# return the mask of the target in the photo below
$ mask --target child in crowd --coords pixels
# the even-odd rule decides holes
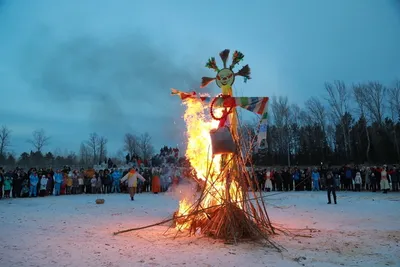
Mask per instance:
[[[42,175],[40,182],[40,192],[39,196],[44,197],[46,194],[48,179],[46,176],[47,175]]]
[[[84,178],[82,173],[80,173],[78,178],[79,190],[78,189],[79,193],[80,194],[84,193]]]
[[[96,187],[97,181],[96,174],[94,174],[90,182],[91,182],[91,190],[92,194],[95,194],[96,192]]]
[[[4,198],[10,198],[10,193],[12,185],[12,178],[8,176],[5,176],[4,179]]]

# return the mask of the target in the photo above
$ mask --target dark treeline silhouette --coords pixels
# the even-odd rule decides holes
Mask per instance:
[[[398,163],[400,159],[400,80],[389,86],[385,86],[378,82],[369,82],[362,84],[347,85],[341,81],[335,81],[325,84],[325,95],[320,97],[311,97],[304,103],[304,107],[300,108],[298,104],[289,102],[288,97],[272,97],[269,109],[269,123],[267,143],[267,149],[262,150],[253,157],[253,162],[259,165],[318,165],[322,163],[327,164],[338,165],[351,163],[358,164]]]
[[[399,163],[400,156],[400,81],[386,86],[378,82],[371,82],[348,85],[341,81],[335,81],[324,85],[325,89],[324,94],[318,97],[312,96],[306,101],[302,107],[297,103],[290,103],[289,97],[271,97],[269,108],[269,123],[267,143],[269,147],[254,154],[253,161],[256,165],[314,165],[325,164],[338,165],[351,163],[360,164],[368,164]],[[43,152],[42,148],[48,144],[49,139],[43,130],[34,131],[29,142],[34,150],[17,156],[8,152],[12,131],[5,126],[0,129],[0,165],[12,166],[17,165],[31,166],[43,164],[48,165],[95,165],[107,158],[107,139],[94,133],[90,134],[87,141],[82,142],[78,155],[72,152],[62,156]],[[131,155],[137,155],[142,158],[157,161],[149,134],[145,133],[140,135],[126,134],[123,139],[124,145],[117,158],[112,158],[113,162],[124,161],[125,151]]]

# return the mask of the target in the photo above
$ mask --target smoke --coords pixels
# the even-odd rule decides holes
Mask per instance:
[[[119,36],[110,40],[92,36],[80,36],[58,43],[51,39],[51,34],[44,27],[41,38],[32,38],[23,54],[20,64],[24,79],[37,89],[39,93],[63,104],[75,108],[91,108],[89,121],[95,129],[118,131],[126,131],[128,125],[138,132],[150,122],[153,128],[168,129],[164,133],[171,134],[165,138],[176,138],[176,134],[174,122],[182,112],[177,100],[169,96],[172,87],[188,90],[198,87],[202,74],[200,69],[191,69],[190,62],[179,63],[168,50],[161,47],[157,47],[151,39],[143,33],[136,32]]]
[[[194,203],[194,202],[197,197],[197,183],[191,180],[185,180],[185,179],[175,187],[174,190],[171,190],[165,193],[168,195],[173,198],[178,200],[182,200],[184,199],[190,202],[190,203]]]

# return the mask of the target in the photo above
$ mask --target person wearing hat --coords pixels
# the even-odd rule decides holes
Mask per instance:
[[[143,181],[145,181],[145,178],[141,175],[138,172],[138,171],[133,168],[131,168],[129,172],[120,180],[121,183],[125,182],[127,179],[128,183],[128,190],[132,201],[134,200],[134,196],[136,192],[137,186],[137,180],[139,179]]]

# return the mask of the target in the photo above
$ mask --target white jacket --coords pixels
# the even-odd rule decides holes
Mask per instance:
[[[354,180],[354,183],[357,184],[361,184],[362,182],[362,180],[361,175],[357,174]]]
[[[45,178],[41,178],[40,183],[40,190],[46,190],[47,186],[48,179],[46,176]]]
[[[144,180],[146,179],[137,172],[133,173],[129,172],[121,179],[121,182],[128,180],[128,187],[137,187],[137,179],[141,179],[142,181],[146,181]]]

